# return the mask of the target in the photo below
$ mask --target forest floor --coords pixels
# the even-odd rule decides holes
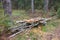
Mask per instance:
[[[52,20],[48,22],[45,26],[38,26],[37,28],[33,28],[30,30],[28,30],[19,34],[9,40],[60,40],[60,19],[54,19],[56,20]],[[23,10],[13,10],[12,15],[13,15],[12,18],[14,21],[14,22],[18,20],[22,20],[27,19],[38,17],[40,16],[40,17],[44,16],[42,11],[35,12],[34,14],[30,13],[31,12],[26,12]],[[0,14],[3,15],[2,12]],[[1,11],[1,10],[0,9],[0,11]],[[41,27],[42,27],[42,28],[41,29]]]
[[[19,34],[11,39],[12,40],[60,40],[60,25],[56,24],[59,26],[53,25],[55,26],[54,28],[51,24],[51,26],[47,25],[49,26],[45,26],[41,29],[40,27],[42,26],[37,27],[39,28],[34,28],[30,30],[26,31],[28,32],[24,32],[20,34]],[[57,21],[58,21],[58,20],[57,19]]]
[[[36,28],[31,28],[33,29],[26,31],[28,32],[24,32],[20,34],[19,34],[16,36],[10,39],[13,40],[60,40],[60,19],[54,19],[56,20],[52,20],[48,22],[45,26],[40,26]],[[35,12],[34,14],[28,12],[27,14],[25,11],[20,11],[22,12],[18,11],[18,14],[14,14],[17,12],[15,11],[13,15],[14,15],[13,20],[16,20],[14,21],[18,20],[22,19],[20,20],[27,19],[38,17],[40,16],[40,17],[44,16],[42,11]],[[19,16],[18,17],[18,15],[19,15]],[[41,27],[42,27],[42,28],[41,29]]]

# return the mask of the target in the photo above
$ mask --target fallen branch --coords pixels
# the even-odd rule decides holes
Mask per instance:
[[[18,34],[28,29],[30,29],[34,27],[42,24],[46,24],[47,22],[48,21],[52,19],[50,18],[41,18],[37,17],[39,18],[34,18],[27,20],[20,21],[16,21],[16,24],[22,24],[16,27],[12,28],[9,29],[10,33],[11,31],[9,38],[13,37]]]
[[[44,23],[41,21],[46,21],[44,22],[51,20],[53,18],[44,18],[36,17],[38,18],[27,19],[29,20],[26,19],[22,21],[16,21],[16,25],[18,23],[24,23],[25,22],[29,23],[39,21],[42,23]]]

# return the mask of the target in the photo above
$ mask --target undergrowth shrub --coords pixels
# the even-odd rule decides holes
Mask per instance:
[[[60,18],[60,7],[57,11],[57,17]]]
[[[0,33],[4,30],[8,30],[8,28],[12,26],[12,23],[9,16],[7,15],[5,16],[0,17]]]

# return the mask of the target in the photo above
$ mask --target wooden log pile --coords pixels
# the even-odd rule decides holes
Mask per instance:
[[[11,31],[6,35],[9,35],[9,38],[13,37],[18,34],[26,30],[28,30],[34,27],[38,27],[36,26],[43,24],[44,26],[47,22],[48,21],[52,19],[50,18],[44,18],[36,17],[38,18],[33,18],[28,20],[18,21],[16,21],[16,24],[20,24],[20,25],[13,28],[11,28],[7,31]]]
[[[45,22],[51,20],[53,18],[44,18],[36,17],[38,18],[26,19],[22,21],[16,21],[16,23],[27,22],[29,23],[33,22],[40,21],[40,23],[43,23],[43,20]]]

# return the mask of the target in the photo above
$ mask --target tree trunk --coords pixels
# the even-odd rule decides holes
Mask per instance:
[[[49,0],[44,0],[44,11],[47,12],[48,12],[48,8]]]
[[[34,13],[34,0],[31,0],[31,3],[32,13]]]
[[[11,6],[11,0],[2,0],[4,12],[4,15],[9,15],[10,17],[12,13]]]
[[[5,16],[9,17],[7,18],[10,19],[11,23],[12,21],[11,17],[12,13],[12,9],[11,4],[11,0],[2,0],[3,7],[4,11],[4,16]],[[6,26],[5,25],[4,31],[3,29],[2,36],[5,37],[0,40],[4,39],[2,40],[7,40],[9,38],[6,38],[6,31],[8,30]],[[8,25],[8,24],[7,23],[7,25]]]

